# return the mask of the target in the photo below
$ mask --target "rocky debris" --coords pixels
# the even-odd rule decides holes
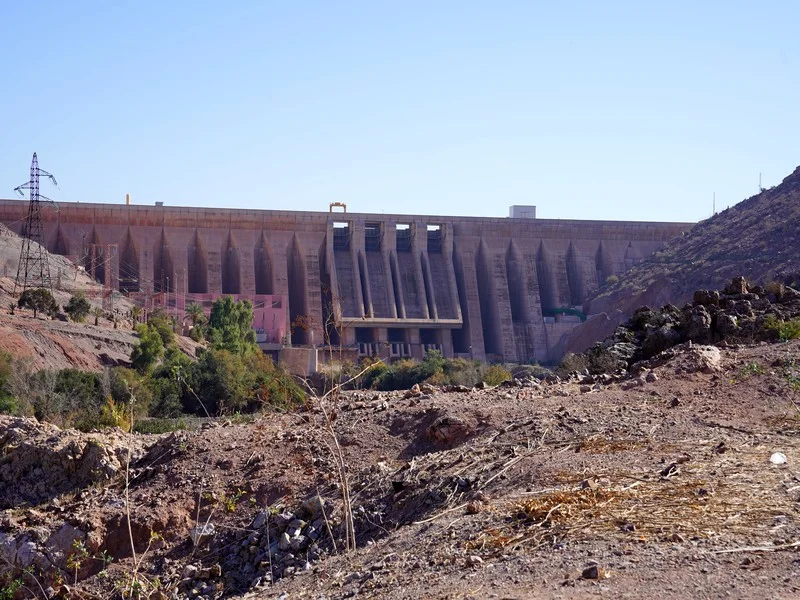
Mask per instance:
[[[703,371],[712,372],[718,368],[719,357],[707,345],[727,341],[732,343],[777,340],[778,334],[775,330],[765,326],[770,318],[780,322],[800,316],[800,292],[784,285],[773,285],[768,289],[758,286],[750,288],[743,277],[736,277],[722,291],[710,290],[695,291],[693,302],[681,308],[668,304],[657,310],[646,306],[636,309],[629,321],[615,331],[613,335],[603,342],[598,342],[584,353],[592,374],[612,373],[623,374],[638,362],[647,360],[671,348],[685,343],[700,344],[690,354],[699,360]]]
[[[280,579],[309,572],[315,564],[330,552],[330,533],[325,517],[325,503],[320,496],[316,495],[303,502],[296,511],[267,509],[258,511],[243,536],[241,532],[215,537],[210,544],[210,554],[216,558],[214,563],[204,566],[200,564],[190,564],[184,570],[177,588],[181,593],[193,598],[215,598],[222,589],[258,589],[266,587]]]
[[[426,432],[427,437],[436,444],[451,447],[462,442],[471,434],[471,430],[467,424],[461,419],[452,415],[446,414],[437,418],[430,426]]]
[[[65,569],[68,557],[76,552],[76,548],[84,547],[87,540],[87,533],[66,521],[50,529],[45,527],[36,527],[24,532],[15,534],[11,532],[0,531],[0,574],[5,572],[18,571],[34,568],[44,573],[60,569]]]
[[[81,489],[93,484],[109,482],[124,470],[129,449],[131,453],[131,462],[136,460],[145,452],[142,438],[128,434],[118,429],[108,429],[100,433],[84,433],[73,430],[62,430],[53,425],[30,418],[0,416],[0,448],[2,452],[0,459],[0,509],[24,504],[37,505],[72,490]]]

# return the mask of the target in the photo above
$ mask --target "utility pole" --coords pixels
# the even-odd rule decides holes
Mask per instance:
[[[40,200],[53,202],[48,198],[39,194],[39,181],[41,175],[47,176],[57,187],[57,183],[53,175],[39,168],[37,154],[33,153],[29,181],[19,186],[14,190],[24,198],[24,190],[29,190],[30,197],[27,216],[22,233],[22,245],[14,289],[15,296],[19,288],[22,292],[29,288],[48,288],[52,293],[52,282],[49,265],[49,259],[44,240]]]

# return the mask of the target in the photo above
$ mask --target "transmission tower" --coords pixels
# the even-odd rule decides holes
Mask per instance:
[[[24,198],[24,190],[29,190],[30,198],[26,221],[22,233],[22,245],[17,274],[15,282],[14,295],[19,290],[23,292],[29,288],[49,288],[52,292],[52,283],[49,266],[48,253],[45,247],[42,222],[40,200],[52,201],[48,198],[39,194],[39,182],[41,174],[48,177],[55,186],[57,183],[53,175],[39,168],[37,154],[34,152],[30,169],[30,180],[14,189]]]

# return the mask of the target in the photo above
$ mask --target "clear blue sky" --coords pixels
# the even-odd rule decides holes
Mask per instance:
[[[170,1],[109,2],[3,0],[0,4],[0,75],[0,197],[12,197],[12,188],[26,180],[32,151],[38,152],[41,166],[58,176],[60,190],[43,185],[43,193],[60,200],[122,203],[128,191],[135,203],[315,210],[326,210],[329,201],[346,201],[350,211],[506,216],[510,204],[536,204],[541,218],[696,220],[709,216],[714,191],[719,210],[757,192],[759,171],[766,187],[777,184],[800,163],[800,4],[796,2],[659,2],[572,2],[366,1],[362,2]]]

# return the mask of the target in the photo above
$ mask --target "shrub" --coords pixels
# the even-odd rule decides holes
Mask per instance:
[[[302,405],[305,401],[305,394],[293,378],[283,370],[277,367],[261,352],[250,353],[244,356],[222,349],[211,348],[204,353],[200,359],[187,370],[186,382],[189,388],[183,394],[183,405],[191,413],[204,414],[203,407],[212,415],[225,415],[265,408],[290,409]]]
[[[769,294],[774,295],[777,299],[781,298],[785,290],[785,285],[778,281],[769,281],[765,286],[765,291]]]
[[[398,361],[386,369],[375,381],[375,387],[381,390],[387,391],[391,390],[408,389],[417,383],[421,383],[424,378],[420,378],[417,372],[417,362],[407,359]]]
[[[203,326],[198,324],[192,327],[189,332],[189,337],[194,341],[199,343],[205,339],[205,330]]]
[[[68,302],[64,307],[64,313],[65,311],[74,322],[83,322],[88,315],[91,307],[83,292],[78,292],[70,298]]]
[[[64,424],[83,430],[88,430],[96,427],[99,422],[100,408],[104,399],[100,377],[95,373],[87,372],[74,369],[64,369],[57,372],[54,393],[61,399],[60,406],[60,416]]]
[[[100,417],[98,423],[100,427],[118,427],[126,431],[130,431],[131,425],[130,412],[126,410],[126,404],[115,402],[113,398],[107,397],[105,402],[102,407]]]
[[[437,373],[443,372],[447,362],[438,351],[428,351],[424,360],[419,363],[408,359],[398,361],[387,368],[373,379],[373,386],[385,391],[392,390],[407,389],[416,384],[422,383],[435,376],[437,380],[442,378]]]
[[[299,408],[306,403],[306,395],[304,391],[290,374],[280,367],[274,365],[273,361],[261,352],[257,352],[244,358],[247,367],[256,374],[254,397],[260,408],[287,410]]]
[[[180,430],[185,430],[189,428],[186,418],[149,418],[151,419],[137,420],[133,426],[133,431],[137,433],[148,434],[158,434],[167,433]]]
[[[482,380],[489,385],[495,386],[512,379],[512,374],[506,369],[499,365],[490,365],[484,373]]]
[[[16,400],[13,396],[7,395],[0,395],[0,414],[19,415],[19,406]]]
[[[126,406],[133,400],[134,420],[148,415],[153,401],[153,393],[149,379],[142,376],[135,370],[123,367],[115,367],[109,371],[108,393],[114,402],[119,405]]]
[[[522,364],[518,365],[515,365],[511,370],[513,378],[524,379],[533,378],[542,380],[553,374],[551,370],[538,364]]]
[[[446,377],[446,383],[452,385],[462,385],[470,387],[477,385],[482,379],[482,375],[487,365],[476,360],[468,360],[460,358],[454,359],[447,359],[443,367],[443,372]]]
[[[184,405],[183,400],[184,392],[182,384],[175,378],[164,377],[160,378],[152,377],[149,382],[149,388],[152,395],[152,398],[148,413],[150,417],[159,418],[174,418],[179,417],[184,414]]]
[[[20,308],[27,308],[32,309],[34,313],[35,318],[40,310],[49,316],[53,317],[57,313],[59,308],[50,291],[43,288],[25,290],[22,294],[17,303]]]
[[[773,315],[769,315],[765,320],[764,325],[765,329],[776,332],[777,335],[780,341],[787,341],[800,338],[800,318],[795,318],[788,321],[780,320]]]
[[[11,414],[17,414],[19,409],[11,390],[12,366],[12,355],[4,350],[0,350],[0,413]]]
[[[605,281],[606,285],[613,285],[619,282],[619,277],[615,275],[609,275],[606,279]]]
[[[66,369],[58,371],[43,370],[33,373],[19,373],[15,384],[19,390],[17,397],[22,398],[23,393],[29,406],[24,412],[31,412],[37,419],[51,422],[62,427],[73,427],[83,430],[88,430],[98,426],[103,400],[103,388],[100,378],[97,374],[73,369]]]
[[[571,353],[567,353],[562,360],[559,366],[556,370],[556,374],[560,377],[564,377],[568,374],[575,371],[579,372],[588,368],[588,360],[584,355]]]

